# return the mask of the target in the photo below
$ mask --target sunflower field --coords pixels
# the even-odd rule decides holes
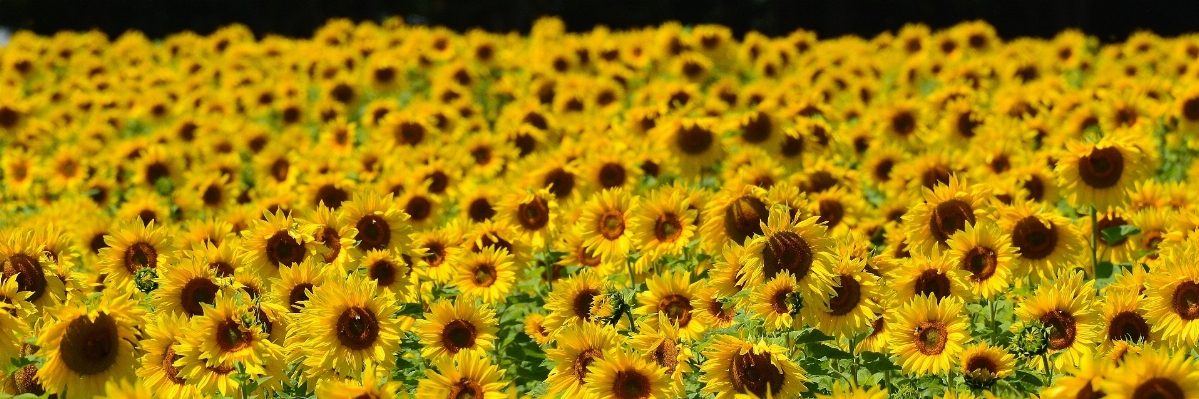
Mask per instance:
[[[963,23],[939,32],[916,24],[872,38],[818,39],[812,32],[735,38],[726,26],[668,24],[636,30],[568,33],[560,20],[546,17],[525,36],[405,25],[400,19],[360,23],[332,19],[309,39],[254,36],[245,26],[228,26],[206,36],[183,32],[155,41],[133,31],[112,40],[99,32],[19,33],[0,52],[0,370],[3,398],[593,398],[597,399],[902,398],[1199,398],[1199,162],[1199,34],[1166,39],[1144,31],[1111,45],[1071,30],[1050,39],[1002,40],[986,22]]]

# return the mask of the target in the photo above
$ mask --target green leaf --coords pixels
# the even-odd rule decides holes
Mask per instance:
[[[875,352],[864,352],[860,354],[861,363],[860,363],[863,368],[873,373],[879,373],[891,370],[899,371],[901,368],[893,363],[889,357]]]
[[[813,343],[806,345],[809,352],[813,357],[831,359],[851,359],[854,357],[849,353],[841,350],[821,343]]]
[[[1118,226],[1113,226],[1103,229],[1101,233],[1103,239],[1109,246],[1117,243],[1133,235],[1141,233],[1141,230],[1135,226],[1129,225],[1122,225]]]
[[[1104,280],[1112,278],[1114,270],[1114,267],[1112,263],[1108,261],[1104,261],[1095,266],[1095,279],[1100,280]]]
[[[806,330],[797,332],[791,332],[793,338],[793,342],[798,345],[801,344],[807,344],[833,340],[833,337],[827,335],[817,329],[811,328]]]

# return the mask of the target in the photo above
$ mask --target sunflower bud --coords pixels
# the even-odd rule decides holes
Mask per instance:
[[[156,268],[144,267],[139,269],[135,274],[135,286],[140,291],[147,294],[158,288],[157,276]]]

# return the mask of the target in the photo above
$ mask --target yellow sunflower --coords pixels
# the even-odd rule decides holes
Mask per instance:
[[[120,289],[109,289],[101,297],[97,307],[75,302],[67,303],[48,311],[47,317],[36,342],[39,347],[38,353],[44,355],[46,360],[37,371],[37,378],[48,393],[64,395],[69,398],[89,398],[102,394],[105,382],[115,380],[134,379],[137,353],[134,345],[144,311]]]
[[[804,307],[805,312],[814,325],[820,330],[835,337],[850,337],[865,332],[876,318],[883,316],[883,308],[875,301],[881,293],[877,276],[866,272],[866,259],[858,259],[848,256],[843,256],[833,265],[832,272],[835,287],[827,300],[829,304],[828,311],[813,307]]]
[[[530,313],[525,316],[523,323],[523,329],[526,335],[535,341],[539,345],[544,345],[551,341],[551,332],[545,325],[545,316],[539,313]]]
[[[705,384],[702,391],[715,395],[715,399],[733,399],[738,394],[751,394],[761,398],[769,397],[788,398],[799,397],[800,393],[808,391],[805,384],[808,380],[803,369],[792,361],[786,348],[760,340],[755,343],[745,341],[729,335],[718,335],[714,339],[703,356],[708,360],[701,366],[702,375],[699,380]]]
[[[1077,365],[1067,371],[1068,375],[1060,376],[1055,378],[1052,385],[1042,390],[1041,396],[1046,399],[1102,398],[1107,396],[1103,389],[1103,382],[1112,370],[1112,363],[1107,359],[1095,354],[1096,355],[1083,357]]]
[[[638,246],[641,256],[636,265],[636,272],[644,272],[662,256],[676,256],[681,254],[696,233],[697,227],[694,223],[698,213],[688,208],[689,202],[682,192],[675,190],[657,190],[648,195],[634,218],[633,225],[637,226],[634,235],[638,242]]]
[[[601,191],[595,195],[584,205],[583,212],[578,221],[578,226],[584,239],[584,243],[591,252],[602,258],[613,261],[622,259],[632,250],[634,234],[637,230],[636,222],[632,217],[637,210],[637,197],[620,188]]]
[[[1193,359],[1179,354],[1169,354],[1146,349],[1140,354],[1127,355],[1121,365],[1106,377],[1101,384],[1101,388],[1108,398],[1121,399],[1148,398],[1158,397],[1165,398],[1184,398],[1199,397],[1199,367]]]
[[[690,361],[694,356],[689,344],[681,340],[679,336],[679,329],[667,320],[660,320],[657,324],[660,328],[646,322],[639,322],[638,332],[631,337],[630,345],[645,355],[653,362],[662,367],[662,373],[671,379],[671,388],[676,396],[683,396],[684,392],[683,377],[692,371]],[[659,319],[666,316],[658,315]]]
[[[485,399],[502,399],[507,398],[507,394],[502,391],[509,383],[501,380],[504,371],[493,365],[485,352],[468,350],[460,352],[452,357],[440,359],[434,362],[437,371],[427,370],[425,379],[421,380],[417,388],[416,399],[468,398]]]
[[[898,362],[904,372],[918,375],[937,374],[950,369],[952,364],[963,350],[963,346],[969,339],[970,333],[963,303],[958,297],[947,297],[939,300],[932,295],[920,295],[912,298],[893,313],[888,313],[888,323],[894,327],[890,329],[890,353],[899,357]]]
[[[1153,331],[1179,347],[1192,346],[1199,342],[1199,264],[1199,252],[1190,247],[1185,249],[1175,250],[1163,257],[1164,263],[1148,275],[1145,285],[1144,309],[1146,319],[1153,324]]]
[[[323,248],[318,247],[317,252],[323,259],[325,263],[336,269],[344,269],[360,254],[356,254],[355,241],[357,229],[344,223],[338,218],[335,210],[326,205],[312,207],[302,216],[296,219],[300,226],[300,230],[311,232],[313,241]]]
[[[17,291],[27,293],[26,301],[40,308],[45,308],[64,299],[65,295],[65,285],[62,279],[57,276],[53,263],[43,254],[44,248],[44,243],[36,242],[34,232],[26,230],[12,233],[6,237],[0,236],[4,241],[0,242],[0,259],[3,265],[3,279],[6,285],[14,281]],[[163,241],[153,241],[163,245]],[[111,251],[114,249],[106,248],[105,250]],[[131,228],[138,227],[130,225]]]
[[[603,358],[608,350],[620,346],[621,336],[611,327],[598,325],[591,323],[582,323],[567,327],[554,334],[557,346],[545,350],[546,358],[555,364],[546,379],[549,395],[564,395],[564,397],[581,397],[585,391],[584,384],[592,370],[591,366],[598,360]]]
[[[584,384],[589,396],[599,399],[639,399],[662,398],[668,397],[671,393],[671,384],[664,367],[638,356],[631,355],[621,348],[613,348],[606,353],[604,357],[597,360],[587,368],[591,370],[586,378]]]
[[[830,391],[831,395],[816,394],[816,399],[884,399],[888,397],[888,392],[886,388],[881,386],[876,386],[865,389],[861,387],[855,387],[845,384],[840,381],[836,381]]]
[[[146,326],[146,338],[139,342],[145,353],[142,357],[136,375],[143,380],[142,384],[153,391],[163,394],[169,397],[190,398],[201,396],[196,385],[190,383],[181,374],[182,365],[178,362],[182,357],[178,352],[180,340],[189,321],[184,315],[163,313],[152,316],[153,322]]]
[[[964,230],[967,225],[975,224],[987,219],[989,214],[986,204],[987,196],[980,186],[966,187],[963,180],[954,175],[949,180],[948,184],[937,184],[931,189],[923,189],[924,202],[916,204],[902,217],[904,230],[912,248],[917,251],[928,251],[935,247],[945,249],[947,241],[955,232]]]
[[[678,157],[680,168],[685,175],[690,176],[698,175],[701,170],[714,164],[724,153],[724,144],[721,139],[721,132],[714,118],[670,118],[658,124],[656,129],[650,132],[660,141],[667,144],[668,148]]]
[[[299,229],[290,214],[280,210],[273,213],[263,212],[264,220],[251,219],[249,229],[242,232],[243,238],[242,245],[239,249],[239,257],[242,263],[253,270],[260,276],[271,278],[278,276],[281,268],[305,262],[309,258],[314,258],[315,244],[309,231]]]
[[[283,348],[268,339],[268,334],[263,330],[264,326],[239,295],[221,292],[215,300],[215,306],[206,305],[203,314],[195,317],[183,330],[176,353],[182,357],[173,364],[181,369],[180,374],[206,396],[219,392],[223,395],[233,395],[241,392],[242,387],[233,374],[239,365],[253,378],[271,377],[264,389],[280,385],[286,378],[283,374]]]
[[[959,268],[970,272],[969,281],[973,294],[989,300],[1006,291],[1011,284],[1012,269],[1017,269],[1014,259],[1017,251],[1010,244],[1011,239],[1009,235],[1003,234],[993,222],[988,221],[966,226],[965,230],[954,233],[947,242],[950,249],[945,256],[956,261]]]
[[[381,195],[373,191],[354,193],[352,200],[344,204],[339,217],[339,222],[345,226],[351,226],[357,230],[357,234],[352,237],[358,242],[356,248],[362,251],[404,248],[410,246],[410,238],[411,228],[408,223],[409,216],[398,207],[391,194]]]
[[[1011,206],[999,210],[997,224],[1003,232],[1010,235],[1012,247],[1019,253],[1016,258],[1018,267],[1013,270],[1013,276],[1028,275],[1034,283],[1047,280],[1068,266],[1083,249],[1082,235],[1074,224],[1060,214],[1058,210],[1031,201],[1017,200]]]
[[[1049,329],[1049,355],[1062,354],[1057,356],[1051,356],[1052,367],[1057,371],[1073,367],[1082,359],[1092,355],[1097,344],[1101,318],[1095,306],[1095,292],[1093,281],[1082,282],[1084,278],[1082,272],[1065,272],[1057,278],[1055,284],[1041,284],[1033,294],[1019,303],[1015,310],[1015,314],[1018,318],[1027,322],[1038,320]],[[1039,367],[1041,362],[1034,362],[1033,367]]]
[[[1127,199],[1127,191],[1133,183],[1141,179],[1150,171],[1151,165],[1145,161],[1146,156],[1141,149],[1133,145],[1128,135],[1110,134],[1093,143],[1083,143],[1074,141],[1067,143],[1067,151],[1063,152],[1055,169],[1058,184],[1067,198],[1076,206],[1090,206],[1094,209],[1104,209],[1121,206]]]
[[[333,279],[315,287],[295,323],[288,331],[287,347],[294,355],[298,352],[300,361],[310,381],[318,381],[331,372],[344,376],[361,374],[366,361],[384,364],[393,364],[395,353],[399,351],[400,335],[399,320],[391,316],[397,312],[395,297],[390,291],[380,289],[374,280],[358,275],[350,275]]]
[[[820,309],[827,309],[828,305],[827,300],[833,291],[834,282],[830,270],[832,241],[825,233],[825,225],[816,224],[817,216],[801,219],[800,215],[791,216],[789,209],[784,206],[775,206],[770,209],[767,221],[761,223],[762,234],[751,239],[746,243],[746,251],[749,257],[744,285],[755,286],[771,279],[781,273],[791,274],[798,285],[798,291],[804,301],[804,306],[814,306]]]
[[[761,319],[767,331],[772,332],[779,331],[788,332],[802,326],[796,307],[800,306],[799,293],[799,288],[793,275],[785,273],[776,276],[766,283],[755,289],[751,295],[748,310],[757,318]]]
[[[399,297],[408,294],[410,279],[406,277],[410,276],[411,270],[404,258],[405,255],[395,251],[379,250],[372,250],[365,253],[358,267],[368,278],[377,284],[380,290],[386,290]]]
[[[477,305],[472,300],[457,300],[451,301],[443,299],[429,305],[429,310],[424,318],[416,321],[414,326],[423,346],[422,356],[435,360],[449,358],[463,351],[475,350],[488,351],[494,349],[493,341],[495,340],[498,329],[494,310],[485,304]]]
[[[681,337],[688,341],[700,339],[706,327],[698,319],[693,317],[692,312],[696,307],[697,303],[696,293],[702,282],[691,282],[688,274],[668,271],[661,275],[652,277],[646,281],[647,290],[639,294],[637,298],[640,305],[633,313],[641,315],[648,315],[661,314],[673,325],[679,328]],[[650,318],[649,323],[657,327],[658,318]]]
[[[134,276],[140,268],[147,268],[156,269],[164,266],[171,261],[170,254],[172,250],[166,229],[161,226],[155,226],[154,221],[144,225],[140,218],[131,222],[123,223],[109,235],[105,237],[105,241],[108,246],[100,251],[101,265],[103,272],[107,274],[108,284],[117,285],[131,285],[134,281]]]
[[[506,196],[499,204],[499,217],[515,221],[513,225],[527,243],[534,248],[542,248],[548,243],[552,242],[558,225],[558,202],[549,189],[544,188],[533,192],[514,192]]]
[[[991,346],[984,343],[979,343],[965,348],[962,352],[960,358],[961,372],[968,378],[976,383],[989,384],[995,380],[1009,377],[1015,373],[1016,368],[1014,355],[1006,352],[1003,348]]]
[[[753,236],[762,234],[762,222],[766,221],[770,213],[770,203],[767,190],[751,185],[743,185],[738,187],[725,186],[707,203],[700,217],[702,222],[697,222],[699,233],[704,244],[704,249],[710,253],[718,252],[729,242],[740,245],[745,245],[746,240]]]
[[[164,265],[160,270],[158,279],[159,287],[152,292],[152,303],[157,311],[169,314],[179,313],[191,317],[201,315],[204,310],[203,304],[212,305],[223,284],[218,278],[214,269],[210,268],[209,263],[205,260],[191,255],[169,265]]]
[[[565,326],[595,321],[591,308],[596,298],[606,292],[608,288],[601,276],[589,269],[583,269],[582,271],[566,279],[557,282],[553,290],[546,299],[544,307],[549,313],[542,324],[550,332],[556,331]]]
[[[1109,287],[1104,297],[1103,312],[1105,324],[1101,335],[1104,341],[1100,352],[1105,352],[1118,341],[1123,341],[1129,343],[1155,345],[1159,343],[1162,337],[1160,328],[1155,330],[1146,317],[1148,312],[1143,306],[1140,291],[1114,289]]]
[[[450,284],[458,288],[463,298],[481,298],[484,302],[491,303],[502,302],[507,294],[512,290],[516,282],[516,273],[513,258],[506,249],[488,246],[477,253],[473,252],[464,252],[451,261],[455,270]]]
[[[317,397],[335,399],[356,399],[361,398],[384,399],[397,399],[397,393],[404,390],[401,382],[387,380],[387,371],[377,363],[368,361],[365,366],[361,378],[341,380],[331,378],[322,380],[317,383],[315,392]]]
[[[943,254],[939,248],[934,248],[926,255],[914,252],[910,258],[902,260],[901,265],[892,271],[892,275],[887,278],[901,300],[907,300],[919,296],[932,295],[939,300],[948,297],[955,297],[965,300],[973,299],[972,287],[969,283],[970,272],[961,268],[957,260]]]

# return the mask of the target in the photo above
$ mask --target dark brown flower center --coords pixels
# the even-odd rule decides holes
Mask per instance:
[[[773,124],[769,116],[761,111],[757,111],[754,115],[750,117],[743,127],[742,139],[747,142],[756,144],[761,143],[769,139],[773,129]]]
[[[591,321],[591,308],[596,296],[600,295],[599,290],[587,288],[576,294],[572,302],[572,308],[575,313],[575,316],[587,321]]]
[[[925,296],[931,294],[938,300],[948,297],[951,293],[951,282],[948,276],[935,269],[930,269],[922,272],[915,281],[914,286],[916,295]]]
[[[451,353],[457,353],[461,350],[474,347],[477,337],[477,330],[470,322],[459,319],[455,319],[444,326],[441,336],[443,346]]]
[[[842,220],[845,215],[844,207],[841,202],[836,200],[827,199],[825,200],[821,200],[818,204],[819,217],[817,222],[824,223],[829,229],[836,227]]]
[[[769,303],[773,312],[777,314],[789,314],[791,311],[789,300],[788,300],[793,292],[792,287],[785,287],[773,293],[769,299]]]
[[[997,362],[984,352],[973,356],[967,359],[965,367],[967,371],[972,372],[985,371],[991,374],[997,374],[999,371],[999,366]]]
[[[1192,122],[1199,121],[1199,97],[1186,99],[1183,103],[1182,112],[1185,119]]]
[[[1056,247],[1058,238],[1057,227],[1051,224],[1047,226],[1035,216],[1029,216],[1020,220],[1013,229],[1012,240],[1015,247],[1019,250],[1021,257],[1035,260],[1044,258],[1052,254]]]
[[[1184,320],[1189,321],[1199,319],[1199,283],[1192,281],[1184,281],[1175,287],[1172,297],[1172,303],[1174,311]]]
[[[1111,187],[1119,183],[1124,167],[1124,157],[1116,147],[1108,147],[1100,149],[1094,149],[1089,155],[1081,157],[1078,164],[1080,178],[1089,186],[1100,189]]]
[[[777,396],[782,389],[785,381],[785,376],[781,370],[773,364],[769,353],[759,353],[751,350],[743,354],[735,354],[731,360],[729,373],[733,388],[738,392],[743,393],[749,392],[759,397],[766,397],[768,390],[770,395]]]
[[[620,238],[624,233],[626,227],[623,214],[618,210],[612,209],[604,212],[598,219],[597,228],[603,237],[610,241]]]
[[[599,169],[598,178],[601,187],[607,189],[621,186],[627,181],[627,174],[625,168],[618,163],[606,163]]]
[[[549,207],[547,201],[539,197],[535,197],[527,203],[522,203],[518,206],[517,219],[523,227],[529,230],[539,230],[547,225],[549,221]]]
[[[674,373],[679,363],[677,358],[679,351],[677,347],[677,342],[666,337],[652,352],[650,357],[658,364],[667,369],[665,373],[669,375]]]
[[[555,168],[546,174],[543,181],[544,186],[548,187],[550,192],[558,199],[562,199],[568,197],[573,191],[575,184],[575,177],[573,173],[569,172],[562,168]]]
[[[589,367],[595,360],[603,358],[602,352],[599,349],[591,348],[580,353],[576,358],[572,366],[575,377],[580,384],[584,383],[584,381],[589,373]]]
[[[724,226],[726,235],[736,243],[741,245],[748,238],[754,235],[763,235],[761,222],[767,219],[769,212],[765,203],[756,197],[744,196],[735,200],[725,208]]]
[[[79,375],[88,376],[103,373],[116,363],[120,346],[120,338],[116,321],[113,317],[105,313],[101,313],[92,320],[85,316],[78,317],[70,322],[62,339],[59,355],[67,367],[73,372]]]
[[[1074,343],[1077,330],[1075,319],[1071,314],[1060,310],[1053,310],[1041,316],[1040,320],[1045,326],[1049,328],[1050,334],[1049,340],[1050,348],[1056,350],[1061,350],[1069,347]]]
[[[322,203],[332,209],[339,209],[343,202],[349,200],[349,193],[346,191],[331,184],[327,184],[318,188],[315,198],[315,202],[318,204]]]
[[[305,306],[299,302],[308,301],[309,293],[314,287],[314,285],[310,283],[301,283],[294,286],[289,292],[289,296],[288,301],[291,312],[296,313],[300,312]]]
[[[475,266],[473,276],[473,280],[475,284],[481,287],[489,287],[495,283],[497,279],[497,271],[494,266],[489,263],[481,263]]]
[[[686,154],[694,156],[702,154],[712,147],[716,139],[714,134],[709,130],[699,126],[692,126],[688,127],[682,127],[678,132],[676,139],[676,144],[679,149]]]
[[[410,217],[413,222],[421,222],[427,220],[432,215],[433,207],[433,203],[426,196],[416,195],[409,199],[405,206],[404,210]]]
[[[124,253],[125,267],[131,274],[142,268],[157,268],[157,250],[150,244],[143,242],[137,242],[128,247]]]
[[[359,247],[365,251],[386,249],[391,239],[391,227],[388,222],[382,216],[371,214],[362,217],[356,224],[359,233],[354,238],[360,242]]]
[[[680,327],[686,327],[691,319],[691,312],[693,308],[690,299],[684,296],[677,294],[673,294],[662,298],[659,302],[659,309],[668,319],[674,322]]]
[[[329,226],[324,226],[317,238],[329,251],[325,254],[323,256],[325,263],[333,263],[341,253],[341,239],[340,235],[336,230]]]
[[[612,391],[616,399],[645,399],[650,397],[652,392],[651,382],[649,378],[637,370],[624,370],[617,371],[613,381]]]
[[[346,310],[339,316],[336,327],[338,341],[344,346],[352,350],[362,350],[371,347],[375,342],[380,332],[380,327],[375,314],[369,309],[355,306]]]
[[[25,393],[37,395],[42,395],[46,393],[37,376],[38,369],[36,364],[30,364],[19,369],[13,373],[13,381],[18,392],[16,393]]]
[[[661,242],[673,242],[681,236],[684,230],[681,221],[677,215],[673,213],[664,213],[658,217],[655,222],[654,231],[655,238]]]
[[[173,344],[164,351],[161,367],[168,380],[177,385],[185,385],[186,383],[185,379],[178,374],[182,371],[173,364],[183,357],[181,355],[177,354],[174,347],[177,344]]]
[[[966,270],[972,272],[971,280],[974,282],[982,282],[986,281],[995,273],[998,263],[997,253],[992,249],[984,247],[974,247],[963,255],[961,262],[961,267]]]
[[[1124,311],[1114,316],[1109,324],[1108,339],[1113,341],[1122,340],[1135,343],[1142,342],[1147,342],[1150,337],[1150,327],[1144,317],[1134,311]]]
[[[497,212],[491,204],[489,200],[485,198],[476,198],[469,203],[467,213],[470,219],[474,222],[482,222],[492,218]]]
[[[976,221],[974,213],[971,206],[962,200],[952,199],[941,203],[934,207],[929,220],[929,230],[933,237],[940,243],[944,244],[952,234],[965,228],[966,224],[974,224]]]
[[[181,292],[180,297],[181,304],[185,312],[192,316],[202,315],[204,310],[203,304],[213,304],[219,288],[214,282],[207,278],[193,278],[185,284]]]
[[[267,241],[266,251],[267,257],[271,264],[277,267],[282,266],[290,266],[294,264],[303,262],[305,255],[305,250],[296,239],[292,237],[287,231],[281,230],[272,235]]]
[[[398,267],[390,261],[386,259],[381,259],[371,264],[369,270],[369,275],[371,279],[376,280],[379,287],[390,286],[396,281],[398,273]]]
[[[779,273],[785,271],[791,273],[798,281],[802,281],[810,270],[815,259],[812,249],[803,237],[793,231],[781,231],[769,237],[762,251],[763,265],[766,278],[772,278]]]
[[[857,307],[861,300],[861,286],[859,282],[851,276],[847,275],[839,275],[840,285],[834,289],[835,294],[830,300],[830,314],[834,316],[843,316],[849,313]]]
[[[915,131],[916,125],[915,115],[908,111],[902,111],[895,114],[891,119],[891,129],[897,134],[901,136],[906,137]]]
[[[23,253],[19,253],[11,256],[4,262],[3,279],[5,281],[16,276],[17,280],[17,287],[19,291],[31,292],[31,296],[27,299],[32,302],[38,300],[45,293],[47,286],[45,275],[40,262],[33,257]]]
[[[1132,399],[1185,399],[1187,395],[1177,382],[1169,378],[1161,377],[1156,377],[1148,380],[1137,386],[1132,395]]]
[[[925,321],[915,328],[915,345],[918,351],[925,355],[934,356],[941,354],[944,350],[948,340],[948,332],[946,326],[941,321]]]
[[[947,166],[938,164],[930,167],[921,174],[921,182],[923,187],[931,189],[940,184],[948,184],[952,175],[952,171]]]

